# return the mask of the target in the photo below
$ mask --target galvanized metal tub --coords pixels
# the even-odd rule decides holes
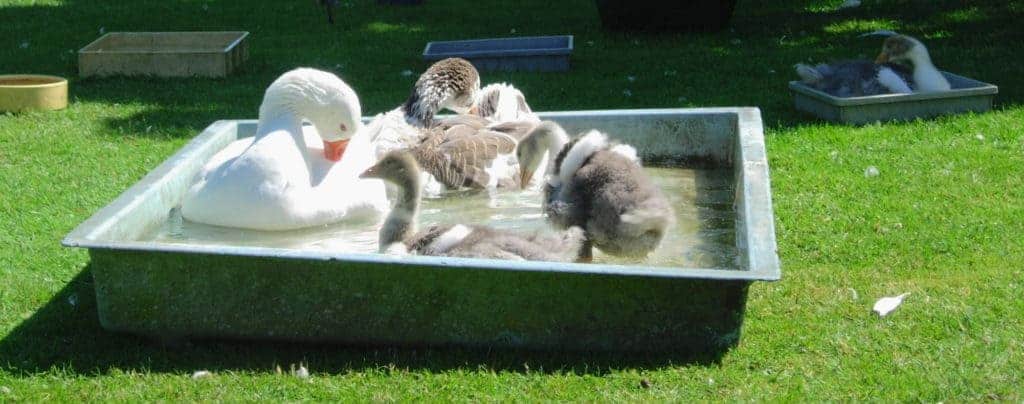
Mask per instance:
[[[79,73],[81,77],[120,75],[134,76],[181,77],[226,77],[248,59],[248,46],[246,39],[249,33],[242,31],[227,31],[223,32],[109,32],[78,51]]]
[[[931,117],[939,115],[969,112],[985,112],[991,110],[994,97],[998,92],[997,86],[950,73],[942,72],[953,88],[949,91],[928,93],[894,94],[844,98],[831,95],[812,88],[798,81],[790,81],[789,87],[794,95],[796,109],[829,121],[851,124],[864,124],[879,121],[906,120]]]
[[[234,140],[254,134],[256,121],[217,121],[157,168],[66,236],[64,246],[89,248],[100,322],[106,329],[164,338],[216,337],[316,341],[381,345],[452,345],[611,350],[722,351],[738,343],[749,285],[756,280],[779,280],[770,188],[760,112],[755,108],[713,108],[552,112],[539,115],[563,124],[570,133],[592,128],[602,129],[636,146],[646,161],[671,160],[677,164],[732,168],[735,180],[736,268],[681,268],[394,256],[231,246],[190,246],[137,241],[142,233],[167,219],[168,211],[179,204],[195,173],[209,157]]]
[[[573,36],[569,35],[555,36],[523,37],[429,42],[424,49],[423,58],[428,61],[435,61],[451,57],[459,57],[467,59],[479,70],[526,71],[566,71],[570,68],[569,58],[573,50]]]

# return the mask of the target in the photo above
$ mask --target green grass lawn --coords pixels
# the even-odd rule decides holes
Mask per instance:
[[[593,1],[529,2],[432,0],[419,7],[383,7],[370,0],[343,0],[336,26],[329,26],[313,1],[174,1],[0,0],[0,73],[31,72],[71,77],[71,107],[59,112],[0,115],[0,400],[318,400],[351,399],[406,400],[428,396],[437,400],[856,400],[947,401],[1024,399],[1024,113],[1021,65],[1024,1],[866,0],[861,8],[835,13],[839,0],[740,1],[731,28],[716,34],[631,34],[602,32]],[[334,70],[358,91],[367,114],[389,109],[403,100],[417,75],[427,66],[418,56],[427,40],[567,33],[575,35],[576,48],[570,73],[484,73],[484,82],[510,81],[521,87],[536,110],[727,106],[759,106],[765,118],[783,281],[752,286],[741,344],[717,361],[664,359],[654,355],[587,354],[504,351],[373,349],[297,344],[208,341],[166,348],[135,337],[106,333],[99,326],[86,252],[60,247],[60,238],[218,118],[255,118],[263,90],[278,74],[299,65]],[[914,122],[850,127],[822,123],[794,112],[786,85],[795,62],[875,55],[880,41],[856,37],[860,32],[881,28],[910,33],[926,42],[938,67],[1001,86],[995,112]],[[224,80],[76,79],[75,51],[97,37],[104,31],[251,30],[251,58],[240,73]],[[904,306],[880,319],[869,311],[876,298],[910,291]],[[274,371],[303,361],[313,375],[305,381]],[[209,369],[215,376],[192,381],[191,373]],[[878,167],[880,176],[864,176],[867,166]]]

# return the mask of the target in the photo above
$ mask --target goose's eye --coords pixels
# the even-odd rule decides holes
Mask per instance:
[[[339,126],[340,130],[343,131],[347,131],[347,127],[344,123],[340,123]]]

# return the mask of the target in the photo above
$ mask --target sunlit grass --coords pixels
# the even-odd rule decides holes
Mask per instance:
[[[898,26],[895,20],[886,20],[874,19],[870,20],[852,19],[829,24],[822,29],[829,34],[858,35],[878,30],[897,30]]]
[[[859,8],[835,12],[838,1],[740,2],[731,29],[712,34],[632,34],[601,31],[593,1],[527,2],[433,0],[415,7],[379,6],[372,0],[348,1],[332,27],[314,1],[278,2],[120,2],[8,0],[0,6],[0,70],[58,74],[71,79],[71,105],[64,112],[0,114],[0,384],[0,401],[298,401],[433,400],[488,401],[967,401],[1024,399],[1024,316],[1024,174],[1024,80],[1017,61],[1024,48],[1018,34],[1024,2],[867,1]],[[765,122],[783,280],[751,287],[741,343],[718,363],[671,362],[624,354],[371,348],[213,341],[172,348],[105,331],[99,325],[86,252],[59,247],[59,238],[138,180],[215,119],[254,118],[264,89],[279,73],[296,66],[314,66],[337,72],[358,91],[365,112],[391,109],[407,95],[416,74],[427,66],[418,56],[429,40],[569,33],[576,36],[570,73],[484,72],[483,82],[508,81],[522,88],[535,110],[729,106],[760,106]],[[925,39],[939,68],[1000,85],[995,112],[854,127],[822,123],[794,111],[787,87],[794,63],[874,55],[881,43],[855,34],[876,29],[898,29]],[[74,52],[98,36],[104,30],[251,30],[251,58],[237,74],[222,80],[77,79]],[[875,298],[911,292],[903,306],[881,320],[869,311]],[[305,362],[314,376],[304,381],[287,375],[288,365]],[[210,369],[212,378],[192,380],[191,373]],[[863,175],[869,165],[878,168],[879,176]]]
[[[943,14],[943,18],[950,23],[975,21],[984,19],[987,17],[984,11],[977,7],[971,7],[963,9],[955,10]]]
[[[409,26],[376,21],[378,22],[372,22],[366,25],[368,31],[374,33],[388,33],[392,32],[409,33],[414,33],[423,32],[423,28],[419,26]]]

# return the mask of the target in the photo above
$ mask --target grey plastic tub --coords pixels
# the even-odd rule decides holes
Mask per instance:
[[[569,35],[556,36],[526,37],[429,42],[423,52],[423,58],[429,62],[451,57],[459,57],[469,60],[478,70],[527,71],[567,71],[570,66],[569,58],[573,50],[573,36]]]
[[[355,344],[419,346],[453,345],[576,349],[722,352],[738,342],[749,286],[754,282],[780,279],[768,170],[760,112],[755,108],[713,108],[552,112],[539,115],[562,123],[570,133],[596,127],[636,146],[645,160],[672,159],[678,164],[730,168],[734,178],[735,240],[735,268],[683,268],[397,256],[222,245],[188,245],[138,241],[141,235],[166,220],[169,211],[178,205],[196,173],[208,158],[231,142],[254,134],[256,121],[217,121],[136,184],[65,236],[64,246],[89,249],[100,322],[106,329],[163,338],[203,337],[321,341]]]
[[[248,59],[247,31],[227,31],[222,32],[115,32],[107,33],[78,51],[79,76],[83,77],[121,75],[128,76],[183,77],[224,77],[230,74]]]
[[[790,81],[789,87],[794,95],[796,109],[830,121],[856,125],[880,121],[907,120],[931,117],[939,115],[969,112],[985,112],[991,110],[994,98],[999,89],[994,85],[946,72],[942,72],[951,85],[952,91],[926,93],[896,94],[843,98],[830,95],[812,88],[799,81]]]

